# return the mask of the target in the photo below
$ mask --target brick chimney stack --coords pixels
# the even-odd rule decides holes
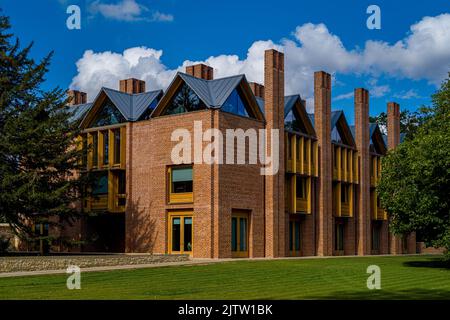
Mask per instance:
[[[398,103],[392,102],[387,103],[387,125],[388,145],[388,149],[390,150],[395,148],[400,142],[400,108]]]
[[[333,252],[333,240],[332,236],[333,232],[332,205],[332,171],[331,126],[331,75],[323,71],[314,72],[314,115],[315,129],[317,134],[319,151],[319,166],[320,170],[319,175],[318,217],[317,226],[317,247],[316,251],[318,256],[330,256]]]
[[[357,236],[357,253],[360,255],[366,255],[371,253],[371,246],[370,242],[371,236],[370,226],[371,221],[370,210],[370,156],[369,151],[370,139],[369,116],[369,92],[363,88],[357,88],[354,92],[355,132],[355,140],[359,158],[360,174],[358,188],[359,188],[358,211]]]
[[[252,91],[256,98],[257,97],[264,99],[264,86],[258,83],[253,82],[249,82],[250,87]]]
[[[400,142],[400,108],[398,103],[392,102],[387,103],[387,126],[388,146],[388,150],[394,149]],[[390,234],[390,238],[389,245],[391,254],[402,254],[402,240],[401,236]]]
[[[68,104],[73,106],[74,105],[83,104],[87,102],[87,94],[84,92],[83,92],[76,90],[68,90],[67,93],[69,100]]]
[[[204,64],[195,64],[197,65],[187,66],[186,69],[186,73],[192,76],[206,80],[213,80],[213,68]]]
[[[120,80],[119,85],[119,90],[126,93],[131,94],[136,94],[145,92],[145,81],[133,78],[129,78],[129,79]]]
[[[275,175],[265,175],[265,192],[266,196],[265,201],[265,249],[267,257],[274,257],[285,256],[287,253],[286,233],[288,220],[285,214],[284,203],[284,180],[285,170],[284,147],[284,54],[275,50],[265,50],[264,75],[264,94],[265,106],[266,128],[267,132],[266,139],[267,153],[270,154],[273,146],[270,140],[272,129],[279,130],[279,140],[274,142],[279,144],[279,170]]]

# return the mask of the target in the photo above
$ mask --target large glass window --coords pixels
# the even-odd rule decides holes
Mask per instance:
[[[169,221],[170,247],[170,252],[177,253],[188,253],[192,252],[193,244],[193,220],[192,215],[187,215],[183,213],[180,214],[176,213],[169,213]]]
[[[292,149],[291,138],[289,135],[287,141],[286,146],[288,153],[288,159],[292,159]]]
[[[248,117],[255,118],[255,117],[249,106],[247,105],[241,97],[239,90],[237,88],[232,91],[232,92],[223,105],[221,109],[224,111],[243,116]]]
[[[291,253],[295,255],[299,253],[300,249],[300,221],[296,221],[292,220],[289,223],[289,246]]]
[[[341,184],[341,202],[344,203],[348,203],[349,201],[349,186],[345,184]]]
[[[306,139],[304,139],[303,144],[303,158],[305,162],[308,160],[308,144]]]
[[[85,134],[83,134],[82,139],[82,165],[86,166],[87,165],[88,151],[88,142],[87,135]]]
[[[178,90],[172,99],[169,103],[164,113],[166,115],[183,113],[193,111],[199,110],[206,109],[206,105],[203,102],[198,96],[187,84],[183,83]]]
[[[103,195],[108,193],[108,172],[106,171],[102,171],[100,172],[96,172],[94,173],[95,177],[93,185],[92,194],[95,195]]]
[[[232,219],[232,234],[231,245],[232,251],[237,251],[237,242],[238,244],[237,235],[237,224],[238,218],[234,217]]]
[[[117,171],[117,191],[118,195],[121,195],[118,198],[118,206],[125,206],[126,202],[126,195],[125,197],[126,191],[126,172],[121,170],[122,171]]]
[[[99,166],[98,165],[98,134],[96,131],[92,136],[93,144],[92,149],[93,147],[93,153],[92,151],[93,156],[93,160],[92,165],[95,167]]]
[[[184,251],[188,251],[188,252],[192,251],[192,217],[184,217]]]
[[[335,226],[335,250],[338,251],[343,251],[344,249],[344,224],[342,223],[336,223]]]
[[[107,101],[102,107],[99,112],[95,118],[93,122],[92,127],[99,127],[103,126],[116,124],[125,122],[126,120],[125,119],[118,109],[109,101]]]
[[[296,186],[296,196],[297,198],[306,199],[306,184],[307,182],[306,178],[297,177]]]
[[[179,168],[173,167],[171,172],[172,176],[171,178],[172,186],[172,193],[182,193],[193,192],[193,188],[192,167],[181,167]]]
[[[338,142],[339,143],[343,143],[343,141],[341,137],[341,133],[337,126],[335,126],[332,130],[331,135],[332,141]]]
[[[372,228],[372,250],[376,250],[376,251],[380,249],[380,229],[379,225],[375,224],[374,224]]]
[[[114,141],[114,164],[119,164],[121,161],[121,138],[120,129],[116,129],[113,131]]]
[[[108,165],[109,161],[109,133],[108,131],[105,131],[101,132],[103,140],[103,165]]]
[[[172,251],[180,251],[181,243],[181,218],[179,217],[173,217],[172,220]]]
[[[232,215],[231,222],[231,248],[233,257],[248,257],[248,214],[244,213],[238,213]]]
[[[306,129],[304,125],[300,119],[302,119],[301,118],[295,108],[292,108],[288,113],[285,118],[284,123],[285,121],[285,129],[298,132],[305,133],[306,133]]]

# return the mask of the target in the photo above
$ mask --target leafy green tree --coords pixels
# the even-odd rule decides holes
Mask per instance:
[[[34,232],[32,226],[38,223],[48,223],[50,227],[59,227],[66,221],[71,222],[78,212],[73,205],[80,197],[80,191],[87,181],[87,177],[75,175],[81,168],[82,150],[74,143],[78,134],[78,124],[69,120],[73,113],[68,106],[65,92],[59,88],[46,92],[40,89],[51,58],[51,52],[38,63],[28,57],[32,44],[22,49],[18,40],[13,40],[13,36],[7,31],[10,29],[9,18],[0,15],[0,219],[10,224],[18,235],[28,241],[52,241],[50,237]]]
[[[412,112],[408,110],[403,110],[400,114],[400,132],[405,134],[407,139],[411,139],[417,131],[418,128],[424,120],[424,113],[427,111],[423,107],[416,111]],[[380,113],[380,114],[369,119],[371,123],[377,123],[380,127],[382,133],[387,134],[387,114],[384,112]]]
[[[382,205],[389,212],[391,219],[391,227],[395,234],[407,234],[413,231],[417,231],[428,246],[443,247],[447,249],[447,258],[450,258],[450,194],[450,79],[446,79],[439,91],[432,96],[432,107],[423,109],[423,122],[418,128],[412,139],[407,140],[392,151],[383,159],[381,180],[378,189]]]

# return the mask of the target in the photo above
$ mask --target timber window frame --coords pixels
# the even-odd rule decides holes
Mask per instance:
[[[193,182],[194,172],[193,165],[181,165],[177,166],[171,166],[167,168],[168,182],[168,204],[177,203],[193,203],[193,198],[194,180]],[[174,184],[178,182],[178,186]],[[179,172],[179,174],[176,173]]]
[[[246,212],[241,212],[232,212],[231,221],[231,253],[233,258],[245,258],[249,256],[249,242],[250,220],[250,214]]]
[[[192,211],[169,211],[168,214],[168,248],[167,252],[170,254],[188,254],[192,255],[194,247],[194,216]],[[179,231],[177,232],[174,226],[179,225]],[[180,223],[176,224],[177,220]],[[190,226],[190,231],[188,227],[185,226]]]

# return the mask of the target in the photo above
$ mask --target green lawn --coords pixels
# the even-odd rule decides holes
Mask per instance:
[[[437,258],[429,256],[405,256],[401,257],[370,257],[297,260],[241,261],[202,265],[170,267],[88,273],[81,273],[81,290],[67,290],[66,285],[66,275],[37,276],[10,278],[0,278],[0,299],[450,299],[450,269]],[[367,266],[377,264],[381,269],[381,290],[367,290],[366,281],[369,276],[366,272]]]

